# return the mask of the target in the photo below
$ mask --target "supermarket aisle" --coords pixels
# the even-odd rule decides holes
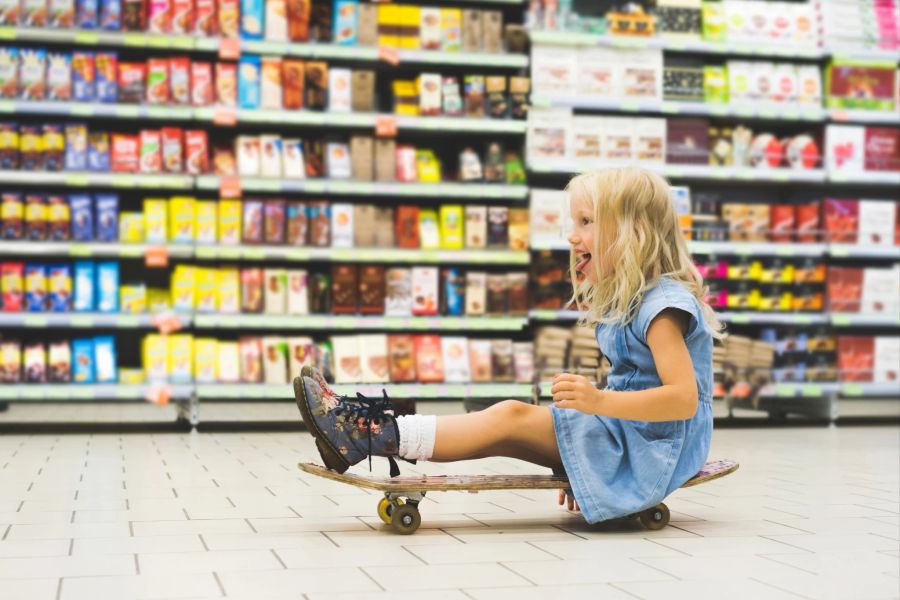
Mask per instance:
[[[588,527],[555,505],[553,492],[436,494],[422,505],[423,527],[415,536],[401,537],[384,530],[374,513],[378,495],[302,475],[294,465],[315,455],[306,434],[264,434],[3,436],[0,443],[0,599],[251,598],[532,598],[897,598],[900,587],[900,501],[897,428],[866,428],[721,430],[716,433],[714,455],[738,459],[743,467],[735,475],[699,488],[679,491],[670,501],[673,526],[651,533],[630,522]],[[458,465],[419,465],[429,473],[530,471],[523,463],[498,459]]]

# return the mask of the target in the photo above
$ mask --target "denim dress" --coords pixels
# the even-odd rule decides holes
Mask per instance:
[[[586,520],[590,523],[616,518],[654,506],[698,472],[706,461],[712,435],[712,333],[703,318],[699,303],[687,289],[676,281],[662,277],[654,287],[646,291],[636,318],[627,325],[599,324],[595,333],[600,347],[611,364],[607,389],[623,391],[647,389],[662,386],[646,337],[651,321],[666,308],[680,309],[690,316],[685,338],[697,380],[698,408],[691,419],[659,422],[634,421],[587,414],[576,410],[551,407],[559,451],[575,497]]]

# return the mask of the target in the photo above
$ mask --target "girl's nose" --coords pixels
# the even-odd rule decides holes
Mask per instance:
[[[580,238],[576,233],[572,232],[567,236],[567,240],[571,245],[575,245],[580,242]]]

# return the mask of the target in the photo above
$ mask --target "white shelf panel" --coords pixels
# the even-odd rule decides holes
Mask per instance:
[[[861,123],[872,124],[900,124],[900,113],[880,110],[848,109],[827,109],[827,117],[831,120],[837,122]]]
[[[828,174],[828,181],[835,183],[873,185],[900,186],[900,172],[882,171],[862,171],[853,173],[837,172]]]
[[[0,174],[0,183],[9,184],[51,185],[82,188],[96,186],[130,188],[163,189],[189,189],[193,187],[194,177],[187,175],[153,174],[109,173],[75,172],[63,171],[58,172],[44,171],[29,172],[31,171],[2,170]]]
[[[900,327],[900,315],[852,313],[830,313],[830,323],[836,327]]]
[[[826,324],[829,322],[828,315],[824,313],[777,313],[755,312],[718,312],[718,317],[724,322],[733,324],[772,325],[795,325],[800,326]]]
[[[176,316],[183,327],[189,326],[191,322],[191,316],[186,314],[168,314],[164,315],[111,313],[79,313],[75,312],[65,313],[40,312],[26,313],[0,313],[0,326],[7,327],[36,328],[58,327],[63,328],[114,328],[118,329],[149,328],[156,327],[156,320],[164,316],[169,317]]]
[[[193,244],[165,244],[161,245],[143,244],[127,244],[96,242],[61,242],[29,241],[3,241],[0,245],[0,255],[9,256],[69,256],[75,258],[100,257],[143,258],[149,248],[165,247],[170,258],[187,258],[193,255]]]
[[[0,28],[0,40],[11,40],[64,43],[92,46],[102,45],[131,47],[189,50],[198,49],[200,43],[205,41],[211,46],[215,43],[208,51],[218,51],[218,39],[186,35],[155,34],[136,32],[91,31],[85,30],[36,28],[4,26]]]
[[[581,315],[580,311],[572,310],[533,309],[529,311],[529,317],[534,320],[539,321],[553,322],[554,321],[575,321],[579,319]]]
[[[80,117],[97,117],[127,119],[153,119],[173,121],[183,121],[202,120],[197,113],[197,109],[188,106],[136,105],[109,103],[42,101],[28,101],[0,100],[0,113],[17,113]],[[207,120],[212,121],[212,113]]]
[[[397,127],[401,130],[446,131],[478,133],[498,133],[525,134],[528,125],[524,120],[456,117],[440,116],[404,116],[384,115],[396,118]]]
[[[726,180],[781,182],[825,182],[825,173],[824,169],[769,169],[742,167],[733,167],[683,164],[649,164],[629,163],[674,179]],[[534,172],[547,173],[573,174],[598,169],[620,167],[629,164],[579,160],[566,158],[528,160],[528,169]]]
[[[195,329],[220,329],[225,328],[236,329],[251,328],[255,329],[306,330],[347,330],[351,332],[355,330],[446,331],[520,331],[527,325],[528,317],[395,317],[356,315],[276,315],[254,314],[197,314],[192,321]]]
[[[160,388],[166,388],[170,393],[170,399],[189,399],[193,391],[193,385],[177,385],[169,384],[156,386],[147,384],[40,384],[24,383],[0,386],[0,400],[33,401],[144,401],[149,393]]]
[[[827,250],[828,255],[839,258],[875,258],[900,260],[900,246],[879,246],[848,244],[835,244],[833,243],[828,245]]]
[[[355,395],[357,391],[371,397],[380,397],[384,388],[391,398],[414,398],[418,399],[441,398],[455,399],[476,398],[506,398],[513,397],[526,398],[532,395],[533,388],[532,384],[498,383],[433,383],[377,383],[363,384],[338,384],[330,386],[339,394]],[[295,398],[290,384],[198,384],[196,388],[199,399],[239,399],[243,400],[276,399],[286,400]]]
[[[241,177],[241,190],[255,192],[290,193],[298,192],[314,194],[325,193],[355,195],[374,195],[434,197],[452,198],[487,199],[503,198],[510,199],[525,199],[528,194],[528,187],[524,185],[517,185],[470,183],[399,183],[320,179],[310,179],[294,180],[274,178],[261,178]],[[220,190],[220,180],[219,176],[199,176],[197,180],[197,189]]]
[[[459,250],[427,250],[392,248],[323,248],[280,246],[232,246],[198,245],[195,251],[195,258],[213,260],[219,259],[230,260],[280,260],[302,262],[320,261],[339,262],[366,262],[415,263],[504,264],[528,264],[530,255],[527,251],[499,250],[486,249],[482,250],[463,249]]]
[[[825,255],[826,248],[825,244],[809,243],[804,244],[796,243],[743,242],[721,242],[689,241],[689,248],[692,254],[715,255],[763,256],[803,257],[819,257]]]
[[[827,396],[836,393],[839,387],[837,383],[831,382],[804,382],[800,383],[775,383],[764,386],[758,394],[763,397],[773,397],[792,398],[796,397],[815,398]]]
[[[842,382],[839,387],[839,394],[844,397],[900,397],[900,382],[885,382],[881,383],[865,382]]]

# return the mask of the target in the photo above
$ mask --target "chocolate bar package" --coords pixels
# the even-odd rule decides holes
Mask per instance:
[[[508,283],[506,274],[491,273],[487,275],[487,289],[486,312],[492,315],[501,315],[507,313],[507,296],[508,290],[507,285]]]
[[[382,265],[368,265],[360,267],[359,278],[359,311],[364,314],[383,314],[385,310],[386,287],[385,278],[385,267]]]
[[[22,195],[17,193],[3,193],[0,197],[0,239],[15,240],[19,240],[24,238],[25,230],[25,212]]]
[[[413,315],[434,315],[438,314],[440,293],[439,290],[439,273],[437,267],[413,267],[411,275],[412,287],[412,297],[413,301],[412,310]]]
[[[418,381],[423,382],[441,382],[444,378],[444,373],[441,344],[441,337],[437,335],[416,335],[414,339],[416,362],[416,370]]]
[[[216,102],[224,106],[231,107],[237,106],[238,90],[238,69],[236,64],[230,63],[217,62],[215,65],[215,92]]]
[[[376,206],[369,204],[358,204],[353,207],[353,246],[359,248],[368,248],[376,246],[376,231],[379,226],[377,219]],[[393,228],[393,222],[389,225]]]
[[[36,194],[29,194],[25,196],[25,238],[31,240],[42,240],[46,239],[47,231],[47,209],[46,200],[43,196]]]
[[[462,50],[469,52],[478,52],[482,50],[483,34],[483,28],[481,10],[462,10]]]
[[[329,247],[331,244],[331,215],[330,204],[326,201],[312,201],[307,204],[308,212],[309,240],[310,246],[319,247]]]
[[[282,314],[286,313],[287,305],[287,275],[285,269],[264,269],[264,312],[270,314]]]
[[[287,236],[286,243],[297,246],[305,246],[308,242],[308,225],[307,208],[305,202],[291,201],[286,205],[287,223]]]
[[[485,78],[481,75],[467,75],[464,79],[464,97],[465,95],[464,110],[465,116],[479,118],[485,116]]]
[[[351,136],[350,142],[351,175],[354,180],[363,181],[372,181],[374,174],[374,138],[367,136]]]
[[[487,241],[487,206],[470,205],[465,207],[465,246],[468,248],[482,248],[486,247]]]
[[[361,357],[362,373],[362,381],[373,383],[382,383],[390,381],[387,334],[367,334],[358,336]]]
[[[0,98],[15,98],[18,96],[19,86],[18,80],[19,70],[19,52],[17,48],[11,48],[5,47],[0,49]],[[18,0],[16,0],[16,4],[18,7]]]
[[[261,62],[260,85],[260,107],[270,109],[278,109],[282,108],[284,96],[282,77],[283,67],[281,57],[262,57]]]
[[[353,205],[348,203],[338,203],[336,202],[331,204],[331,247],[348,248],[353,246],[354,236]]]
[[[304,158],[304,149],[302,140],[296,139],[284,139],[282,142],[283,155],[282,160],[283,173],[285,178],[294,179],[304,179],[306,176],[306,170]]]
[[[492,363],[491,340],[475,339],[470,339],[468,344],[470,367],[470,376],[472,382],[488,382],[492,381]]]
[[[397,207],[396,213],[395,238],[397,242],[397,246],[401,248],[420,248],[419,223],[419,207],[411,205],[402,205]]]
[[[483,173],[485,181],[502,183],[506,181],[506,173],[503,146],[497,142],[488,142],[486,146],[484,166],[484,171]]]
[[[242,206],[243,210],[242,237],[244,243],[262,243],[264,236],[264,205],[261,200],[249,199],[245,199]]]
[[[265,202],[264,217],[265,242],[269,244],[281,244],[285,243],[285,200],[268,200]]]
[[[371,70],[353,70],[351,76],[351,106],[353,112],[372,112],[374,109],[374,104],[375,72]]]
[[[445,336],[441,338],[442,352],[442,357],[444,368],[444,381],[450,383],[464,383],[469,382],[471,378],[470,371],[470,361],[468,353],[468,341],[465,337],[453,336]]]
[[[443,283],[442,292],[442,305],[447,316],[462,316],[465,311],[465,278],[457,267],[442,269],[442,279]]]
[[[331,112],[351,112],[351,73],[350,69],[342,68],[330,68],[328,75],[328,110]]]
[[[466,302],[465,314],[469,316],[477,316],[484,315],[486,311],[487,295],[487,275],[483,272],[468,272],[466,275],[466,290],[465,294]]]
[[[65,137],[62,125],[50,124],[45,124],[42,129],[42,144],[44,169],[48,171],[60,171],[64,169],[65,163]]]
[[[529,309],[528,296],[528,275],[524,272],[516,272],[507,274],[507,313],[511,315],[526,315]]]
[[[309,41],[310,4],[310,0],[286,0],[286,4],[288,21],[288,36],[291,41],[300,42],[304,42]]]
[[[507,339],[493,339],[491,343],[492,375],[493,381],[500,382],[510,382],[514,380],[513,356],[513,345],[511,340]]]
[[[147,69],[144,63],[119,62],[117,66],[118,78],[118,102],[137,104],[143,103],[146,93],[145,88],[145,84]]]
[[[396,176],[396,143],[394,139],[384,138],[375,138],[375,181],[394,181]]]
[[[310,13],[310,36],[311,40],[319,42],[328,42],[332,41],[333,26],[332,25],[332,4],[333,0],[311,0]]]
[[[261,101],[261,61],[260,57],[252,56],[243,56],[238,64],[237,74],[238,84],[237,88],[238,104],[239,108],[252,109],[259,108]]]
[[[378,206],[375,210],[375,224],[374,231],[375,237],[374,246],[379,247],[391,248],[395,247],[394,225],[395,221],[395,211],[393,207],[384,207]]]
[[[54,100],[67,101],[71,99],[72,93],[72,76],[71,55],[64,53],[58,53],[52,52],[47,55],[46,88],[47,100]]]
[[[0,168],[10,170],[18,169],[20,161],[20,143],[18,127],[15,123],[0,123]]]
[[[315,139],[313,140],[307,140],[304,144],[304,161],[306,172],[306,176],[312,178],[326,176],[325,163],[325,143],[321,140]]]
[[[410,335],[390,335],[388,338],[388,350],[390,373],[390,380],[395,383],[416,381],[416,368],[414,338]]]
[[[488,208],[488,222],[487,245],[490,247],[501,247],[506,248],[509,244],[509,234],[508,230],[509,222],[509,211],[508,207],[492,206]]]
[[[282,108],[289,110],[297,110],[303,108],[304,104],[305,77],[306,79],[305,63],[301,60],[286,58],[281,62]]]
[[[306,62],[305,104],[305,107],[312,110],[325,110],[328,105],[328,85],[329,77],[328,64],[324,62],[314,61]]]
[[[493,118],[508,118],[510,110],[510,105],[507,94],[507,80],[505,76],[489,76],[485,78],[485,88],[487,96],[488,112],[489,116]]]
[[[287,270],[287,310],[288,314],[297,314],[304,315],[309,313],[309,279],[307,270]]]
[[[332,280],[332,295],[333,301],[332,308],[332,312],[336,314],[355,314],[358,310],[359,299],[358,268],[356,265],[333,265],[331,270]]]
[[[258,268],[245,268],[241,270],[241,311],[255,313],[261,312],[263,308],[264,290],[264,279],[263,270]]]
[[[52,195],[47,198],[48,239],[55,241],[67,241],[70,237],[70,212],[68,202],[64,196]]]
[[[19,129],[20,159],[20,168],[23,170],[34,171],[43,170],[43,156],[42,147],[43,137],[39,126],[23,125]]]
[[[361,46],[373,46],[377,45],[378,26],[377,19],[377,6],[373,4],[363,3],[357,6],[357,44]]]
[[[503,51],[503,17],[501,11],[491,10],[481,11],[482,21],[482,49],[486,52],[498,53]]]
[[[182,105],[187,105],[191,103],[191,87],[190,83],[191,65],[190,59],[186,57],[171,57],[169,60],[169,74],[170,98],[172,103]]]
[[[117,102],[119,98],[118,89],[118,56],[116,52],[96,52],[94,58],[95,80],[95,97],[97,101],[112,103]]]
[[[330,274],[322,273],[312,273],[309,277],[309,290],[310,312],[314,314],[329,313],[332,311],[332,286]]]
[[[20,48],[19,53],[19,66],[18,81],[20,98],[24,100],[43,100],[46,95],[46,79],[47,57],[46,50],[40,49]]]
[[[385,273],[386,288],[385,309],[386,316],[410,316],[412,312],[413,299],[412,298],[412,274],[409,268],[388,268]]]
[[[105,172],[110,170],[111,164],[110,146],[109,135],[105,132],[89,132],[87,140],[88,144],[87,153],[88,170],[96,172]]]

